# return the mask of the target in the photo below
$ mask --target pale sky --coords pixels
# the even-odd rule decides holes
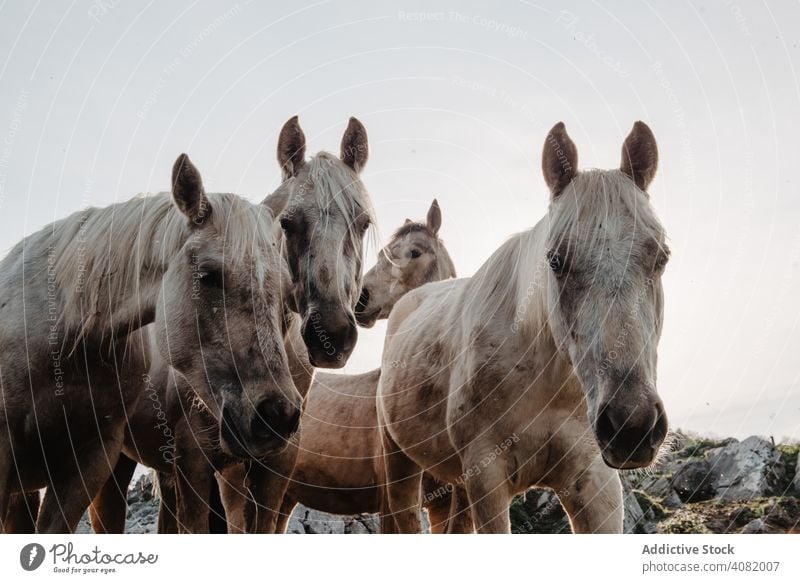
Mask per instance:
[[[800,159],[800,55],[796,38],[800,7],[794,2],[400,2],[209,2],[136,2],[117,0],[31,2],[10,0],[0,3],[0,248],[3,254],[20,238],[86,205],[103,206],[141,192],[167,190],[171,165],[179,152],[188,152],[203,174],[208,191],[233,191],[258,201],[280,183],[275,156],[277,133],[285,120],[298,113],[312,151],[336,150],[349,115],[361,118],[370,136],[371,158],[362,177],[376,206],[382,242],[406,217],[423,218],[433,196],[439,199],[444,217],[442,233],[460,275],[469,276],[507,237],[536,223],[546,213],[547,195],[540,169],[540,153],[547,130],[562,119],[578,147],[582,167],[617,167],[623,140],[635,119],[646,120],[659,140],[660,170],[649,192],[669,235],[673,254],[665,276],[666,322],[659,353],[659,389],[674,427],[723,436],[769,435],[800,438],[800,335],[797,304],[800,286],[800,195],[794,172]],[[384,326],[363,332],[346,372],[359,372],[379,366]]]

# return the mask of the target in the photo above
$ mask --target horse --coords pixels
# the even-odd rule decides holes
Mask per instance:
[[[363,374],[351,375],[318,373],[307,395],[302,417],[296,464],[281,508],[278,532],[282,532],[297,502],[314,509],[337,514],[379,513],[382,508],[384,475],[375,401],[380,368]],[[442,220],[439,204],[434,199],[424,222],[406,221],[393,235],[388,245],[379,252],[377,263],[364,277],[361,296],[356,311],[356,318],[360,326],[372,327],[378,319],[387,318],[393,306],[405,293],[426,283],[457,277],[454,266],[444,244],[438,235]],[[425,491],[432,530],[436,532],[462,528],[449,523],[452,499],[450,489],[430,480]],[[468,517],[468,513],[460,513],[461,518]]]
[[[504,243],[471,278],[429,284],[407,294],[396,305],[389,318],[377,394],[377,406],[386,474],[388,504],[399,532],[420,532],[420,482],[424,471],[443,482],[466,488],[475,529],[481,533],[510,533],[509,505],[514,495],[536,485],[557,490],[574,532],[623,532],[622,488],[617,470],[646,467],[655,460],[668,432],[666,412],[656,390],[657,346],[663,324],[663,290],[661,280],[669,255],[665,232],[646,194],[658,164],[656,139],[646,123],[636,122],[623,144],[620,169],[578,171],[578,152],[563,123],[553,126],[545,141],[541,165],[550,194],[548,214],[533,227]]]
[[[71,532],[96,494],[111,476],[122,446],[128,412],[134,410],[144,389],[149,354],[156,354],[171,363],[173,373],[187,380],[217,418],[226,420],[217,437],[222,446],[264,456],[292,434],[299,419],[302,399],[293,384],[280,333],[281,291],[272,276],[284,268],[275,243],[281,235],[269,208],[228,193],[205,193],[200,173],[184,153],[172,167],[172,193],[138,197],[102,208],[90,208],[53,223],[20,241],[0,264],[0,315],[5,323],[0,333],[0,365],[3,401],[0,405],[0,430],[5,437],[0,443],[0,517],[6,518],[11,495],[46,488],[35,527],[43,533]]]
[[[351,118],[342,138],[339,158],[324,151],[305,161],[305,137],[296,115],[285,123],[278,139],[277,156],[284,180],[277,190],[265,199],[264,205],[284,210],[274,213],[282,228],[281,245],[284,264],[291,273],[284,298],[283,339],[294,384],[303,396],[312,382],[315,364],[337,368],[345,364],[356,339],[354,310],[361,287],[363,247],[366,232],[375,219],[370,198],[358,175],[368,160],[367,132],[359,120]],[[240,490],[258,492],[263,508],[248,529],[272,533],[277,519],[277,511],[294,463],[294,450],[286,451],[288,440],[271,456],[252,456],[243,451],[233,452],[223,450],[213,437],[219,422],[196,403],[191,386],[179,379],[170,378],[168,363],[155,358],[149,372],[151,390],[131,419],[125,454],[158,472],[161,497],[159,532],[208,532],[213,515],[208,502],[215,489],[214,472],[218,472],[223,497],[236,500]],[[107,493],[92,504],[92,522],[96,531],[122,532],[124,528],[125,496],[132,471],[124,469],[119,483],[109,483]],[[165,451],[163,430],[168,432],[173,443]]]

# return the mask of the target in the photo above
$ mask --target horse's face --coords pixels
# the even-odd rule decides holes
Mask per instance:
[[[561,123],[552,129],[545,145],[543,165],[545,176],[553,194],[550,211],[550,231],[543,260],[548,273],[548,303],[549,323],[559,346],[567,356],[585,391],[590,419],[605,462],[614,468],[637,468],[652,463],[667,433],[667,418],[656,388],[657,344],[661,334],[663,315],[663,293],[661,279],[668,257],[663,230],[655,216],[645,191],[655,172],[657,157],[655,139],[647,126],[638,121],[624,145],[621,171],[590,171],[577,174],[577,152]]]
[[[285,174],[288,203],[280,219],[286,243],[286,258],[291,274],[291,289],[288,295],[289,306],[302,316],[302,335],[312,366],[328,368],[344,367],[356,343],[357,331],[353,310],[360,294],[364,236],[372,221],[369,198],[358,176],[366,161],[368,150],[366,132],[360,122],[352,118],[343,138],[340,159],[322,152],[306,163],[304,158],[305,138],[295,116],[286,123],[279,138],[278,159]]]
[[[269,209],[230,195],[205,197],[199,173],[183,155],[176,163],[173,173],[174,196],[177,206],[188,216],[190,233],[185,245],[168,266],[156,311],[157,343],[162,356],[186,379],[220,424],[220,442],[225,452],[238,457],[259,457],[281,450],[298,427],[302,401],[290,375],[281,332],[282,300],[280,292],[283,265],[276,242],[281,233]]]
[[[438,232],[441,225],[441,211],[435,199],[431,206],[425,223],[416,223],[407,219],[405,224],[399,228],[388,245],[379,252],[377,264],[365,274],[360,297],[356,309],[356,318],[360,326],[371,327],[379,319],[387,318],[395,303],[407,292],[428,283],[455,276],[452,260],[443,244],[438,238]]]

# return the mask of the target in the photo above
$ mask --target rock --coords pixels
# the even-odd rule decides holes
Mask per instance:
[[[553,491],[544,489],[531,489],[523,496],[519,496],[514,499],[510,508],[510,514],[512,525],[512,532],[522,534],[544,534],[571,533],[569,521],[557,496]]]
[[[380,527],[380,522],[377,515],[363,514],[358,516],[350,517],[345,518],[345,525],[344,530],[345,534],[376,534],[381,532]]]
[[[294,534],[345,534],[345,522],[343,517],[331,515],[308,508],[298,504],[289,521],[287,532]]]
[[[795,465],[796,471],[793,479],[791,485],[795,493],[800,494],[800,453],[797,454],[797,460]]]
[[[662,499],[662,504],[665,508],[674,509],[681,508],[683,504],[680,498],[676,492],[671,488],[669,494]]]
[[[712,532],[705,524],[701,516],[688,509],[681,509],[657,525],[656,532],[662,534],[704,534]]]
[[[778,486],[784,479],[785,468],[781,461],[781,454],[770,441],[756,436],[751,436],[741,442],[731,443],[709,455],[708,461],[713,479],[713,484],[718,493],[720,499],[727,501],[741,501],[783,493],[778,491]]]
[[[637,486],[637,489],[642,490],[654,497],[663,500],[675,494],[675,493],[670,480],[663,476],[655,475],[650,475],[641,480]]]
[[[768,526],[778,532],[797,532],[800,528],[800,502],[799,498],[786,496],[771,500],[764,508],[764,520]]]
[[[364,514],[353,516],[344,516],[334,515],[308,508],[298,504],[290,518],[287,528],[287,533],[292,534],[374,534],[380,532],[380,523],[377,515]]]
[[[711,499],[715,496],[716,490],[711,472],[711,467],[707,459],[698,459],[684,462],[674,473],[671,484],[677,494],[682,502],[697,502]]]
[[[741,529],[740,533],[745,534],[769,534],[774,532],[765,522],[763,519],[759,518],[753,520],[746,525]]]
[[[633,533],[641,530],[640,526],[644,521],[644,512],[633,490],[625,490],[623,497],[624,512],[623,527],[623,533]]]

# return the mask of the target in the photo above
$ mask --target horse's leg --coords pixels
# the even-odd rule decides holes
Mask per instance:
[[[427,510],[431,534],[445,534],[448,530],[450,514],[450,505],[452,494],[447,494],[425,505],[425,509]]]
[[[281,534],[286,533],[290,518],[298,502],[292,498],[287,493],[282,500],[278,518],[275,530],[276,534]]]
[[[35,533],[35,528],[40,502],[40,495],[39,491],[34,491],[30,492],[18,492],[11,495],[9,502],[8,508],[3,525],[6,533],[21,534],[31,534]]]
[[[421,487],[423,471],[414,461],[407,457],[397,444],[393,440],[384,426],[381,430],[381,437],[383,449],[383,459],[386,476],[385,488],[388,505],[387,519],[393,519],[397,531],[401,533],[421,533],[420,515],[421,507]]]
[[[175,484],[173,475],[163,472],[158,472],[157,476],[160,501],[157,530],[158,534],[175,534],[178,532],[177,521],[177,514]]]
[[[89,517],[94,531],[99,534],[103,533],[120,534],[124,533],[127,510],[127,492],[137,463],[123,454],[119,458],[112,474],[95,497],[89,509]]]
[[[9,435],[6,423],[0,423],[0,431],[2,431],[3,438],[0,442],[0,518],[5,518],[9,510],[12,483],[11,478],[12,459],[13,460],[10,441],[5,437]],[[7,533],[4,523],[4,520],[0,520],[0,533]]]
[[[218,483],[227,521],[229,533],[247,533],[247,520],[248,512],[253,512],[247,508],[253,502],[249,498],[245,482],[245,475],[244,464],[238,463],[219,471]]]
[[[226,516],[226,511],[222,499],[218,479],[213,479],[211,483],[209,502],[209,530],[210,534],[228,534],[228,524]]]
[[[475,532],[471,508],[466,490],[458,486],[452,493],[454,503],[451,507],[451,513],[447,533],[450,534],[466,534]]]
[[[560,487],[556,490],[561,503],[569,517],[573,533],[623,533],[623,499],[622,486],[617,471],[604,464],[601,457],[598,453],[591,460],[581,455],[580,464],[574,464],[575,471],[560,481]]]
[[[265,460],[250,462],[250,466],[247,472],[247,486],[254,503],[248,506],[251,510],[247,518],[248,532],[253,533],[275,533],[279,521],[281,505],[294,469],[298,451],[294,445],[290,445],[286,450]]]
[[[70,533],[74,531],[87,508],[111,475],[120,455],[123,439],[123,425],[119,426],[112,437],[100,440],[90,447],[74,452],[76,465],[69,464],[62,465],[58,475],[54,475],[46,490],[37,521],[37,532],[42,533]]]
[[[175,485],[178,528],[179,532],[196,533],[209,533],[209,503],[212,487],[212,483],[215,479],[214,470],[209,464],[202,450],[198,448],[182,450],[175,461]]]
[[[486,448],[477,445],[470,448],[462,457],[463,476],[467,479],[465,486],[472,512],[472,518],[476,531],[481,534],[490,533],[510,534],[509,506],[512,498],[507,481],[508,477],[503,458],[499,457],[490,464],[484,466],[484,461],[488,459],[487,452],[491,452],[495,446],[491,445]]]

